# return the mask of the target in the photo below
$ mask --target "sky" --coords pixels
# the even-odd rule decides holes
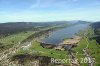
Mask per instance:
[[[0,0],[0,23],[7,22],[23,22],[21,21],[28,22],[41,22],[56,21],[63,21],[61,20],[66,21],[77,20],[92,21],[100,21],[100,0]]]

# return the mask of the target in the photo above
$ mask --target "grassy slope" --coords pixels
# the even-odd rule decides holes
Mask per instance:
[[[33,50],[40,51],[44,52],[42,54],[43,56],[47,56],[51,57],[64,59],[68,57],[67,54],[67,52],[65,51],[59,51],[52,49],[48,49],[41,47],[39,43],[35,42],[33,42],[33,44],[31,48]]]
[[[94,66],[100,66],[99,62],[100,63],[99,59],[100,61],[100,47],[99,49],[100,45],[97,45],[97,43],[95,39],[89,40],[89,39],[84,36],[83,37],[81,41],[80,40],[78,47],[74,48],[75,51],[79,53],[77,54],[83,54],[83,50],[82,52],[83,48],[86,48],[87,44],[89,43],[89,47],[88,45],[89,51],[90,53],[93,58],[95,58],[95,61],[99,63],[94,64],[96,65]],[[93,34],[93,30],[91,29],[89,29],[84,32],[86,33],[87,31],[87,36],[89,37],[93,36],[92,32]],[[83,55],[77,55],[78,58],[81,62],[81,58],[85,58],[85,56]],[[85,63],[82,63],[82,66],[89,66]],[[87,39],[87,41],[85,40]],[[88,41],[88,43],[86,42]]]
[[[97,47],[100,45],[96,45],[96,41],[94,40],[88,40],[89,44],[89,51],[92,57],[95,58],[95,61],[99,63],[97,63],[96,62],[96,66],[100,65],[100,64],[97,64],[100,63],[99,59],[100,61],[100,53],[97,52],[100,52],[100,49]],[[79,53],[77,54],[83,54],[83,50],[82,52],[83,48],[85,48],[87,46],[86,39],[86,38],[85,38],[81,40],[78,47],[77,47],[73,49]],[[78,58],[81,62],[81,58],[85,58],[85,56],[83,55],[77,55]],[[83,66],[86,65],[84,66],[89,66],[85,63],[82,63]]]
[[[65,51],[60,51],[52,49],[48,49],[44,48],[41,46],[40,47],[40,43],[33,41],[33,43],[31,47],[27,50],[24,50],[22,49],[17,52],[16,55],[25,54],[32,54],[38,56],[44,56],[51,57],[57,59],[68,59],[69,58],[67,52]],[[68,64],[70,63],[66,61],[63,63]]]
[[[17,44],[19,42],[23,41],[23,40],[32,34],[34,33],[31,31],[26,31],[28,32],[23,32],[16,34],[8,36],[4,38],[2,38],[0,39],[0,43],[1,43],[14,44],[12,43]]]
[[[0,46],[3,46],[2,50],[3,48],[6,49],[7,49],[11,47],[16,44],[17,44],[25,39],[32,34],[34,33],[31,31],[26,31],[28,32],[23,32],[16,34],[11,35],[3,38],[0,38],[0,41],[1,45]]]
[[[49,49],[43,48],[44,47],[40,46],[40,43],[33,41],[33,43],[31,47],[30,46],[29,51],[23,50],[18,51],[17,54],[23,54],[28,52],[32,52],[30,53],[34,52],[32,53],[35,54],[34,51],[38,52],[36,53],[41,52],[40,54],[41,56],[45,56],[52,57],[60,59],[68,59],[68,55],[66,51],[58,51],[53,49]]]
[[[68,59],[68,55],[66,51],[59,51],[52,49],[48,49],[42,48],[38,42],[34,42],[34,40],[32,46],[28,51],[24,50],[21,50],[16,53],[19,54],[30,52],[31,52],[35,53],[32,51],[35,51],[39,52],[39,51],[43,53],[40,53],[40,55],[45,56],[52,57],[60,59]],[[28,31],[30,32],[25,32],[27,33],[23,32],[15,35],[13,35],[3,38],[0,39],[0,43],[5,43],[6,45],[6,43],[11,45],[12,44],[18,44],[16,43],[20,42],[30,35],[34,33],[32,32]],[[99,60],[100,53],[100,49],[97,47],[100,45],[96,45],[96,41],[94,39],[92,40],[87,39],[89,43],[89,50],[92,55],[93,58],[95,55],[96,62],[100,63],[99,62],[100,58]],[[77,54],[83,54],[83,50],[82,52],[83,48],[85,48],[87,46],[86,37],[84,37],[79,43],[78,47],[74,48],[75,51],[79,53]],[[78,59],[81,61],[80,57],[81,58],[85,58],[85,56],[83,55],[77,55]],[[83,62],[82,66],[88,66],[85,62],[85,65]],[[89,34],[91,34],[92,31],[91,30],[87,32],[91,33]],[[99,64],[96,64],[96,66],[99,66]]]
[[[93,58],[95,55],[96,62],[100,63],[99,62],[99,59],[100,53],[98,53],[100,50],[99,48],[98,50],[98,46],[100,45],[96,45],[96,43],[95,39],[91,40],[90,40],[84,36],[83,37],[81,41],[80,40],[78,47],[74,48],[73,49],[77,52],[78,52],[77,58],[81,61],[80,62],[83,60],[80,58],[85,58],[85,56],[80,54],[84,54],[83,50],[82,52],[83,48],[86,48],[87,44],[88,44],[86,40],[87,39],[89,43],[89,47],[90,55],[91,53]],[[59,51],[52,49],[48,49],[42,48],[38,42],[34,42],[34,40],[32,46],[29,50],[32,52],[32,51],[43,52],[39,54],[43,56],[45,56],[52,57],[60,59],[68,59],[68,55],[66,51]],[[90,38],[90,36],[94,34],[91,34],[94,32],[90,29],[88,30],[84,31],[88,33],[87,34]],[[18,52],[18,54],[23,53],[29,52],[30,51],[26,51],[22,50]],[[81,66],[88,66],[88,64],[83,62],[84,63],[80,63],[83,65]],[[97,66],[100,64],[96,64],[96,66]],[[33,53],[34,55],[34,52]]]
[[[91,40],[93,41],[88,41],[90,42],[89,49],[90,52],[93,58],[95,58],[96,63],[97,61],[96,66],[100,66],[100,45],[97,45],[95,40]]]

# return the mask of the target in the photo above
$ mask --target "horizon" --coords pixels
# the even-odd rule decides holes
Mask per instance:
[[[48,21],[42,22],[44,21],[38,22],[40,21],[37,22],[33,21],[35,22],[31,22],[25,21],[27,22],[23,21],[15,22],[17,21],[13,22],[0,22],[1,23],[45,23],[49,22],[47,23],[59,22],[77,22],[82,21],[84,20],[73,20],[69,21]],[[84,21],[85,22],[93,23],[96,22],[100,22],[100,21]]]
[[[92,22],[96,22],[100,21],[100,0],[83,0],[85,1],[79,0],[0,0],[0,23],[15,22],[45,22],[60,21],[68,21],[79,20]]]

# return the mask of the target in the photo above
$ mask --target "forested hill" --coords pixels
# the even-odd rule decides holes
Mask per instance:
[[[85,21],[81,21],[77,20],[79,21],[74,22],[76,21],[59,21],[45,22],[12,22],[4,23],[0,23],[0,35],[6,35],[16,33],[23,31],[33,30],[31,31],[36,30],[37,30],[37,27],[42,27],[40,28],[51,26],[60,25],[64,26],[62,25],[67,25],[76,24],[74,25],[78,24],[82,24],[89,23]]]
[[[100,29],[100,22],[94,22],[96,23],[92,23],[91,26],[96,29]]]
[[[58,21],[56,22],[12,22],[4,23],[0,23],[0,35],[6,35],[15,33],[23,31],[32,30],[36,30],[36,27],[44,27],[56,25],[64,25],[68,23],[64,21]]]
[[[31,27],[40,26],[48,26],[55,25],[64,24],[66,22],[10,22],[6,23],[0,23],[0,27],[6,27],[4,28],[9,27],[7,28],[12,27],[29,27],[33,26]]]
[[[94,32],[97,37],[95,37],[97,42],[100,44],[100,22],[96,22],[91,24],[92,28],[94,28]]]

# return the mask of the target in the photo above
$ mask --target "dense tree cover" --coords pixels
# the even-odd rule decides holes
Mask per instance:
[[[79,21],[74,22],[76,21],[59,21],[45,22],[12,22],[4,23],[0,23],[0,37],[1,35],[4,36],[8,36],[6,35],[17,33],[22,31],[33,30],[38,30],[39,27],[42,28],[50,26],[60,25],[73,24],[81,24],[88,23],[90,22],[82,21],[79,20]]]
[[[14,22],[4,23],[0,23],[0,35],[4,36],[8,36],[6,35],[17,33],[22,31],[33,30],[38,30],[39,27],[44,27],[56,25],[63,25],[67,22],[61,21],[63,22],[58,21],[60,22]]]
[[[95,22],[97,23],[92,23],[91,25],[93,29],[94,27],[94,30],[96,37],[95,37],[97,42],[100,44],[100,22]]]

